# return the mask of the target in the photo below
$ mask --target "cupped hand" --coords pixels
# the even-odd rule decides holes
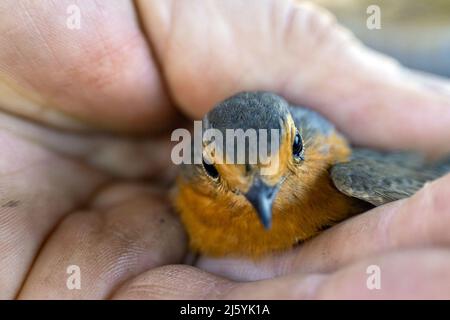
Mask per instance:
[[[307,2],[279,1],[190,1],[86,1],[79,3],[81,29],[69,29],[66,24],[70,2],[2,1],[0,11],[0,127],[2,158],[0,169],[0,270],[1,298],[323,298],[344,298],[449,297],[450,259],[448,228],[450,224],[450,176],[431,183],[411,198],[381,207],[341,223],[293,250],[255,262],[242,259],[212,259],[201,257],[194,266],[184,265],[187,241],[181,225],[170,207],[167,192],[173,173],[170,158],[169,130],[180,124],[179,112],[198,118],[220,100],[238,91],[259,89],[277,92],[295,104],[307,105],[326,115],[355,143],[385,149],[403,148],[419,150],[434,156],[450,152],[450,86],[445,81],[405,70],[395,62],[365,48],[333,20],[330,14]],[[367,267],[377,265],[381,273],[381,290],[370,290],[367,286]],[[81,288],[70,290],[67,285],[69,266],[79,266]],[[135,181],[151,178],[151,183]]]

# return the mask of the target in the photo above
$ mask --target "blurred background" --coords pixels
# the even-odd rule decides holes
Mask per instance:
[[[450,77],[450,0],[313,0],[318,4],[325,7],[335,14],[339,22],[353,31],[358,38],[370,47],[394,57],[404,65],[412,68],[437,74],[443,76]],[[379,6],[381,14],[381,29],[368,30],[367,25],[367,19],[371,14],[367,14],[367,8],[372,5]]]

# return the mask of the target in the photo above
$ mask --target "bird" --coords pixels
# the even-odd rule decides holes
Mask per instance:
[[[267,142],[267,156],[251,160],[250,151],[256,144],[244,141],[244,157],[237,161],[236,145],[229,146],[218,139],[205,139],[199,144],[201,161],[194,162],[194,142],[189,163],[181,163],[172,202],[187,232],[191,250],[200,255],[215,257],[230,257],[259,259],[270,254],[286,251],[304,242],[343,220],[389,202],[409,197],[419,190],[425,184],[450,171],[450,161],[428,162],[422,154],[406,151],[389,152],[353,147],[344,135],[339,132],[331,122],[318,113],[307,108],[289,104],[283,97],[271,92],[254,91],[238,93],[217,104],[202,120],[202,134],[212,129],[227,139],[227,130],[246,132],[253,129],[257,134],[257,142]],[[269,160],[277,164],[271,172],[264,172]],[[223,159],[224,154],[230,156],[228,161],[217,161],[220,154]]]

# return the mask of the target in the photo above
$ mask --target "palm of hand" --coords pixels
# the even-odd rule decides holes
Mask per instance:
[[[195,266],[181,265],[186,253],[186,236],[168,204],[162,182],[171,175],[168,140],[165,135],[140,142],[128,137],[116,138],[93,132],[107,129],[122,133],[151,129],[161,132],[173,125],[174,111],[171,101],[193,116],[200,116],[215,102],[236,91],[258,89],[276,91],[294,103],[311,105],[326,115],[356,142],[377,147],[411,147],[434,154],[448,152],[448,124],[450,120],[450,97],[444,84],[422,85],[426,79],[417,77],[411,84],[405,71],[359,47],[320,10],[307,4],[296,6],[287,1],[240,5],[233,3],[195,6],[186,12],[181,2],[169,7],[161,1],[139,1],[138,9],[149,38],[148,42],[139,28],[133,6],[128,2],[100,7],[81,7],[85,30],[95,27],[98,33],[80,32],[67,33],[65,26],[40,18],[46,14],[65,15],[66,4],[60,2],[52,8],[23,5],[29,15],[25,18],[16,10],[8,11],[9,1],[0,10],[0,27],[10,31],[0,35],[0,43],[13,43],[0,53],[0,104],[6,109],[38,120],[39,125],[5,113],[0,115],[2,157],[0,183],[3,192],[0,213],[0,268],[1,298],[226,298],[289,298],[442,297],[450,294],[445,286],[450,277],[449,237],[447,229],[450,224],[449,176],[429,185],[410,199],[390,204],[344,222],[292,251],[257,262],[238,260],[200,258]],[[382,273],[382,290],[368,290],[366,268],[371,265],[378,265]],[[69,290],[66,285],[67,267],[78,265],[81,272],[81,290]],[[148,186],[119,178],[157,177],[160,182]],[[358,100],[352,96],[369,86],[373,89]],[[23,24],[23,18],[35,22],[29,30]],[[58,130],[51,126],[76,129],[72,132]],[[74,54],[74,48],[85,48],[84,54]],[[375,59],[376,67],[366,63],[367,59]],[[119,26],[113,21],[120,15]]]

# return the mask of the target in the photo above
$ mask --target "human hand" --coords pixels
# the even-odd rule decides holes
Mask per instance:
[[[240,2],[183,2],[139,1],[136,10],[129,1],[80,4],[82,23],[81,30],[68,30],[64,22],[69,1],[47,4],[22,1],[20,10],[13,8],[15,1],[5,1],[0,8],[0,91],[0,106],[7,111],[33,118],[40,125],[3,114],[0,123],[4,153],[1,177],[4,201],[0,213],[2,244],[0,270],[3,298],[216,298],[279,298],[412,297],[448,297],[449,256],[447,247],[450,205],[445,196],[450,187],[449,176],[435,182],[410,199],[387,205],[341,223],[292,251],[257,262],[201,258],[195,267],[175,264],[183,261],[187,241],[180,225],[169,209],[161,186],[150,187],[119,181],[111,185],[111,176],[118,178],[154,177],[158,172],[169,171],[168,138],[153,136],[175,125],[176,105],[189,116],[199,117],[216,102],[237,91],[259,89],[277,92],[293,103],[307,105],[323,113],[356,143],[383,148],[412,148],[434,155],[449,152],[450,95],[448,84],[406,71],[391,61],[365,49],[333,22],[327,13],[309,4],[288,1]],[[379,265],[382,272],[382,290],[369,291],[366,286],[366,267],[373,264]],[[66,268],[70,265],[81,266],[82,290],[68,290]],[[153,133],[149,141],[136,141],[124,133]],[[102,130],[123,134],[120,139],[97,133]],[[147,36],[139,28],[139,15]],[[271,278],[259,282],[235,282]],[[73,130],[68,133],[48,126]],[[215,276],[200,269],[208,270],[222,276]]]

